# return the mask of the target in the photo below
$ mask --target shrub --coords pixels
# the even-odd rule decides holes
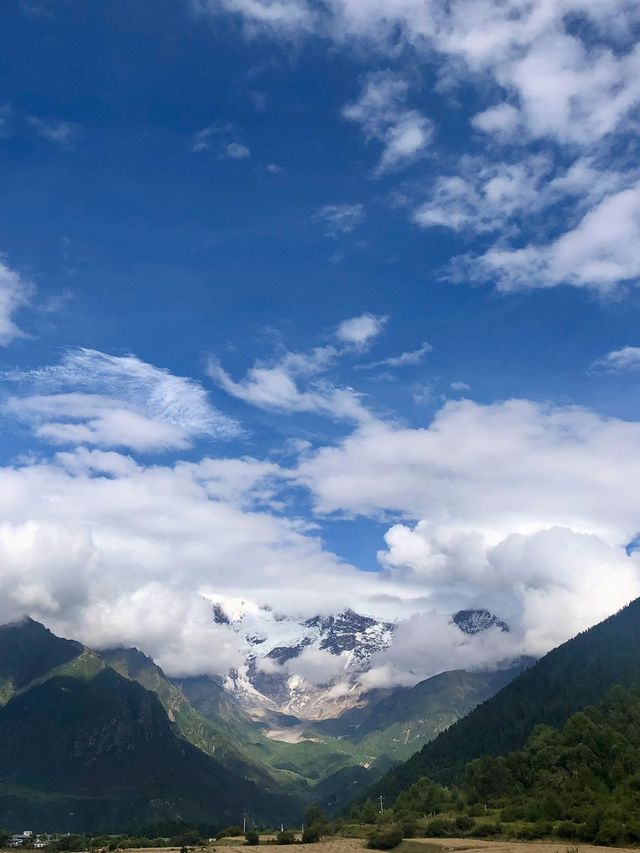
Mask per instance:
[[[369,836],[367,843],[368,849],[383,850],[391,850],[398,846],[403,841],[403,835],[402,828],[397,824],[392,824],[373,831]]]
[[[322,828],[319,824],[315,824],[305,827],[302,836],[302,843],[315,843],[321,840],[322,834]]]
[[[619,821],[611,819],[606,819],[601,824],[595,839],[596,844],[609,845],[624,844],[627,839],[627,831],[625,825]]]
[[[415,817],[411,816],[407,816],[402,818],[399,822],[404,838],[411,838],[417,836],[417,826]]]
[[[465,815],[461,815],[455,818],[455,825],[456,829],[465,832],[471,829],[474,823],[471,817]]]
[[[241,826],[237,825],[230,825],[219,831],[216,835],[216,839],[219,839],[227,837],[234,837],[243,835],[243,830]]]
[[[578,826],[572,821],[561,821],[556,828],[556,834],[561,837],[571,839],[576,837],[578,833]],[[574,848],[568,848],[569,850]]]
[[[254,846],[259,845],[260,841],[260,837],[258,833],[254,831],[247,831],[245,834],[245,840],[247,845]]]
[[[289,830],[285,830],[278,833],[276,837],[276,843],[280,845],[284,845],[293,844],[296,842],[296,837],[294,832]]]
[[[456,834],[456,825],[454,821],[437,818],[428,823],[425,828],[424,833],[425,837],[432,837],[436,838],[441,837],[454,837]]]
[[[482,838],[491,837],[502,834],[502,827],[500,823],[487,823],[479,822],[474,825],[471,835]]]

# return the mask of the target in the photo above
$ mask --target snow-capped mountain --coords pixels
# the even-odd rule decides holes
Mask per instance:
[[[509,626],[502,620],[486,609],[465,609],[457,612],[452,616],[452,620],[460,630],[469,635],[473,635],[489,629],[493,627],[497,627],[504,632],[509,632]]]
[[[347,609],[335,615],[314,617],[304,620],[279,613],[269,606],[242,600],[226,599],[212,603],[213,621],[230,627],[238,634],[244,659],[243,664],[225,675],[225,688],[255,717],[263,717],[270,712],[278,712],[309,720],[325,719],[336,716],[358,704],[361,695],[360,676],[370,668],[372,657],[390,646],[397,625]],[[508,626],[487,609],[459,610],[451,618],[460,630],[468,634],[475,634],[493,627],[508,631]]]
[[[307,719],[317,719],[333,716],[357,703],[360,692],[357,685],[358,675],[367,670],[373,654],[388,648],[392,641],[395,624],[358,614],[349,608],[334,616],[317,616],[304,620],[277,613],[271,607],[244,601],[226,600],[213,604],[213,619],[220,624],[226,624],[239,634],[245,659],[244,664],[228,674],[225,685],[256,717],[267,711],[276,711]]]

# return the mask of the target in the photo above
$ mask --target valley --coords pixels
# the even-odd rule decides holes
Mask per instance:
[[[364,836],[385,850],[387,835],[400,838],[484,839],[517,842],[548,837],[579,843],[615,844],[640,843],[640,804],[636,771],[640,757],[640,599],[538,660],[518,659],[497,670],[447,671],[411,686],[361,691],[358,679],[375,655],[371,645],[387,642],[386,628],[351,611],[330,619],[286,626],[293,639],[305,631],[309,642],[286,646],[264,636],[265,657],[272,651],[289,662],[315,643],[339,660],[338,679],[350,679],[357,701],[339,714],[318,716],[319,705],[311,702],[310,718],[278,710],[275,690],[268,696],[255,685],[241,695],[226,675],[171,678],[147,655],[135,648],[89,649],[77,641],[61,638],[30,618],[0,627],[0,826],[36,825],[37,829],[67,833],[137,831],[166,822],[215,830],[243,816],[250,826],[298,825],[311,807],[317,837]],[[509,630],[484,610],[451,617],[471,634],[486,630]],[[282,693],[282,702],[290,708],[291,695]],[[279,673],[280,687],[287,684],[287,673]],[[246,676],[259,671],[247,664]]]

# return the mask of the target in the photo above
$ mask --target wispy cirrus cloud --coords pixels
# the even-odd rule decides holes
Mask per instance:
[[[193,153],[215,152],[220,159],[242,160],[249,159],[251,155],[250,148],[241,142],[238,138],[237,128],[232,123],[213,123],[194,134],[188,146],[189,150]]]
[[[46,141],[61,148],[68,149],[73,148],[80,134],[80,128],[78,124],[55,118],[45,118],[31,115],[28,119],[29,124],[37,136]]]
[[[147,363],[132,355],[115,356],[89,349],[79,348],[66,351],[60,363],[35,370],[4,374],[5,381],[18,382],[24,393],[10,397],[6,404],[7,412],[31,426],[38,438],[54,444],[85,445],[104,447],[127,447],[139,451],[166,450],[172,448],[187,448],[198,438],[228,439],[241,433],[240,425],[213,407],[204,388],[194,380],[174,375],[166,370]]]
[[[342,204],[328,204],[321,207],[317,212],[315,216],[315,220],[323,224],[326,232],[329,236],[336,237],[349,234],[357,228],[365,219],[365,212],[364,205],[359,203],[355,204],[341,203]]]
[[[299,412],[322,414],[338,419],[358,422],[370,419],[361,401],[360,395],[351,388],[337,386],[322,375],[339,354],[334,347],[329,346],[315,349],[309,353],[286,352],[281,358],[268,362],[256,362],[241,380],[234,380],[215,358],[210,359],[207,368],[207,373],[220,388],[230,395],[258,408],[286,413]]]
[[[422,363],[427,355],[432,351],[433,347],[427,342],[423,342],[421,346],[417,349],[403,352],[396,356],[391,356],[369,363],[360,365],[356,365],[356,369],[363,370],[368,370],[383,367],[400,367],[416,365]]]
[[[306,352],[287,351],[271,360],[255,362],[241,379],[235,380],[215,357],[209,358],[207,373],[219,387],[232,396],[258,408],[283,412],[303,412],[327,415],[340,420],[363,422],[370,420],[371,416],[362,402],[362,395],[352,388],[337,384],[329,379],[326,374],[339,358],[366,351],[373,339],[381,333],[388,317],[365,313],[342,321],[333,333],[340,346],[331,344],[314,348]]]

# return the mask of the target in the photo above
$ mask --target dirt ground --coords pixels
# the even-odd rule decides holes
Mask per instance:
[[[438,848],[444,853],[566,853],[570,848],[578,853],[611,853],[615,850],[621,853],[639,853],[638,848],[613,848],[582,844],[572,844],[568,842],[528,842],[463,839],[420,838],[407,840],[398,848],[398,853],[421,853],[420,848],[425,848],[423,853],[434,853],[434,848]],[[311,845],[294,844],[283,847],[267,841],[262,838],[259,850],[268,850],[272,853],[320,853],[361,853],[365,848],[365,839],[351,838],[342,838],[330,839]],[[231,853],[222,845],[213,844],[207,848],[207,853],[212,853],[217,849],[217,853]],[[253,848],[245,848],[248,853]]]
[[[501,841],[468,839],[442,838],[426,839],[413,839],[404,843],[406,853],[419,853],[419,845],[437,846],[445,853],[449,851],[469,853],[567,853],[568,849],[582,853],[612,853],[612,851],[628,851],[628,853],[638,853],[638,848],[614,848],[568,842],[551,842],[547,841],[533,842]]]
[[[583,853],[639,853],[639,848],[614,848],[582,844],[573,844],[566,842],[528,842],[441,838],[406,839],[398,849],[396,853],[422,853],[421,848],[424,848],[424,853],[435,853],[436,848],[445,853],[565,853],[569,850]],[[328,839],[312,845],[294,844],[283,847],[262,836],[259,850],[274,853],[363,853],[365,846],[365,840],[360,838],[342,838]],[[215,842],[204,847],[204,853],[232,853],[228,848],[242,846],[247,853],[257,848],[244,846],[244,838],[224,839],[225,843]],[[179,848],[145,848],[139,850],[131,849],[126,853],[179,853]]]

